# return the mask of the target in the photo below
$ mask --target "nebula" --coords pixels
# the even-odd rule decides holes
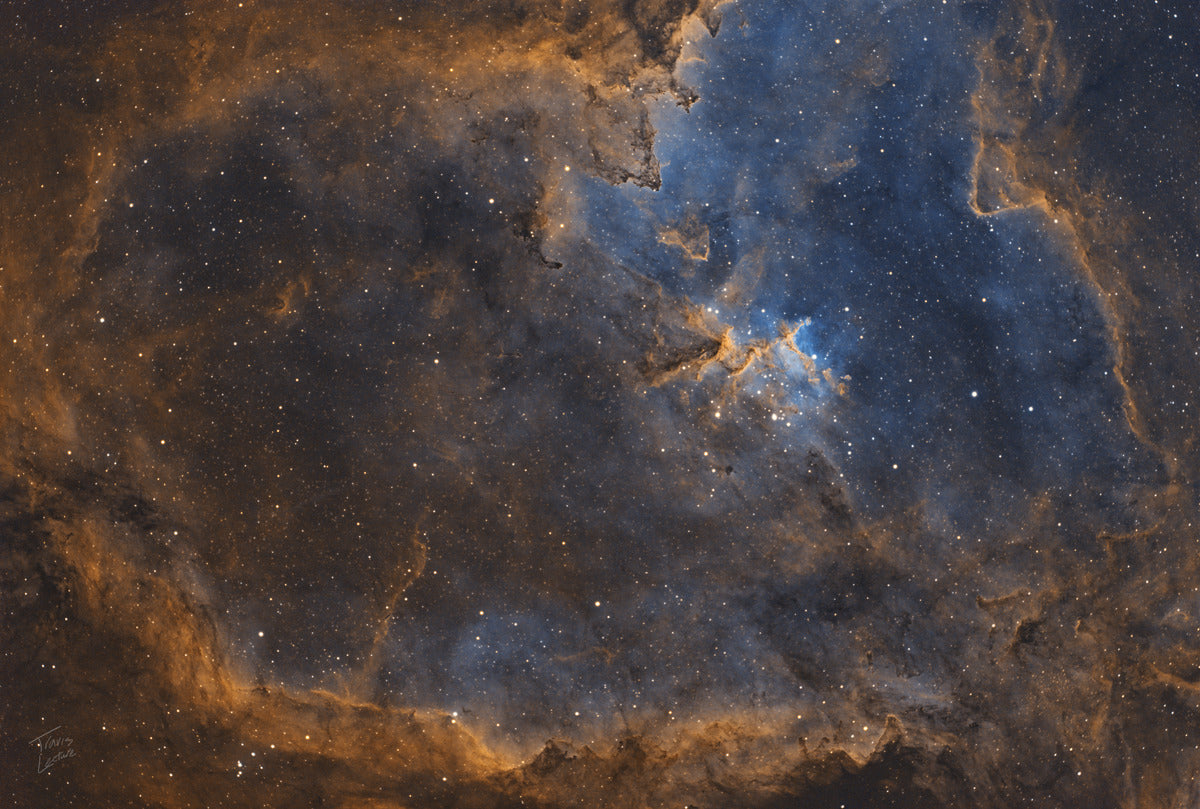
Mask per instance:
[[[293,0],[108,0],[88,5],[13,1],[0,64],[0,604],[0,796],[11,806],[294,807],[1177,807],[1200,801],[1200,557],[1193,551],[1200,519],[1200,319],[1200,13],[1168,0],[797,0],[513,0],[298,3]]]

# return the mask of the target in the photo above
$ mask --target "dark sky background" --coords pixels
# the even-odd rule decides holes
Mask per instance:
[[[1200,802],[1200,454],[1200,167],[1200,10],[1176,0],[623,0],[7,3],[0,3],[0,762],[0,796],[10,806],[289,807],[1178,807]]]

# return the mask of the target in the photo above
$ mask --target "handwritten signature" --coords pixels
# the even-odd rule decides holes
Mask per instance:
[[[30,744],[36,746],[38,750],[38,773],[43,773],[62,761],[76,756],[72,738],[60,733],[62,726],[58,726],[32,740]]]

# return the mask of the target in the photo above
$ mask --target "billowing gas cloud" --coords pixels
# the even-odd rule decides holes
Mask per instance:
[[[284,806],[1178,806],[1194,800],[1200,569],[1196,557],[1196,259],[1200,256],[1193,12],[1150,3],[978,2],[541,2],[301,4],[279,1],[14,8],[0,91],[0,402],[0,561],[3,796],[15,805]]]

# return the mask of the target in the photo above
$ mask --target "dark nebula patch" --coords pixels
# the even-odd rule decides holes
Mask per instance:
[[[784,2],[507,0],[465,3],[113,2],[80,5],[9,2],[0,63],[0,649],[0,797],[10,806],[295,807],[1176,807],[1196,804],[1200,753],[1200,560],[1196,553],[1200,210],[1200,17],[1186,3],[1046,0]]]

